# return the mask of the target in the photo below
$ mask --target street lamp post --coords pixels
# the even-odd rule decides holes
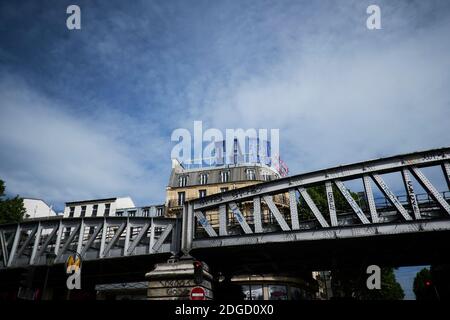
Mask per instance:
[[[46,273],[41,299],[43,300],[43,298],[47,288],[47,284],[49,276],[49,271],[55,260],[56,256],[54,253],[47,253],[46,256],[46,264],[47,268]]]

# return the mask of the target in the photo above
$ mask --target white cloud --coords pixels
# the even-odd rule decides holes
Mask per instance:
[[[113,110],[95,109],[90,117],[70,113],[68,106],[51,100],[32,90],[20,80],[0,81],[0,101],[2,101],[0,127],[0,144],[2,148],[2,160],[0,164],[0,177],[6,181],[8,191],[26,196],[37,197],[60,204],[65,201],[103,197],[130,195],[141,204],[155,202],[164,203],[164,191],[162,187],[166,181],[160,173],[163,166],[157,162],[149,163],[160,155],[158,146],[160,138],[125,116],[115,114]],[[133,134],[135,130],[140,130],[139,138]],[[165,169],[169,172],[170,168],[168,163]]]

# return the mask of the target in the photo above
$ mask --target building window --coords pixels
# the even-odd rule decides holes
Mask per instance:
[[[207,193],[207,191],[205,190],[199,190],[199,198],[201,198],[206,197]]]
[[[202,173],[201,175],[200,173],[200,184],[202,185],[206,185],[208,180],[208,175],[206,173]]]
[[[187,186],[187,184],[188,176],[184,175],[185,176],[180,176],[179,179],[179,187],[183,187]]]
[[[98,207],[97,203],[96,205],[93,205],[92,216],[92,217],[96,217],[97,215]]]
[[[157,210],[157,216],[162,216],[163,214],[163,207],[158,207]]]
[[[263,300],[263,289],[262,285],[242,285],[241,288],[242,292],[244,296],[244,300]]]
[[[70,207],[69,217],[74,217],[75,207]]]
[[[288,296],[287,287],[283,285],[270,285],[268,286],[269,296],[269,300],[287,300],[288,298]]]
[[[117,217],[122,217],[123,215],[123,211],[117,211],[116,214]]]
[[[81,206],[81,210],[80,217],[85,217],[86,210],[86,206]]]
[[[105,204],[104,216],[108,217],[110,213],[110,205],[112,204],[107,203],[109,204]]]
[[[229,190],[229,188],[227,187],[221,187],[220,190],[220,192],[225,192]]]
[[[229,171],[221,171],[220,174],[221,182],[224,183],[228,182],[229,181],[230,173]]]
[[[146,208],[147,209],[143,209],[143,212],[142,210],[143,213],[144,218],[145,217],[149,217],[150,215],[150,210]]]
[[[135,217],[136,216],[136,212],[134,209],[133,211],[129,211],[128,214],[129,217]]]
[[[255,180],[256,178],[255,170],[253,169],[248,169],[247,168],[246,173],[247,180]]]
[[[185,192],[178,192],[178,205],[180,206],[184,205],[185,199]]]
[[[262,172],[262,177],[264,181],[271,181],[271,175],[269,173],[265,172],[263,174]]]

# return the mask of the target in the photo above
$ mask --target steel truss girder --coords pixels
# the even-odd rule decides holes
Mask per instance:
[[[392,235],[412,233],[437,232],[442,231],[450,231],[450,220],[439,221],[427,220],[414,220],[405,222],[393,224],[382,224],[356,225],[349,228],[341,228],[331,229],[325,228],[317,230],[298,230],[280,233],[269,233],[248,235],[244,237],[227,237],[198,239],[192,243],[192,249],[232,246],[247,245],[259,245],[267,243],[289,243],[301,241],[313,241],[357,238],[366,237],[377,237],[385,235]]]
[[[238,202],[251,199],[256,196],[267,194],[272,194],[281,193],[301,186],[305,187],[322,183],[333,180],[344,180],[360,178],[364,175],[369,175],[374,172],[379,174],[399,171],[403,168],[413,165],[419,166],[426,165],[434,165],[450,161],[450,148],[438,149],[384,158],[335,167],[279,179],[233,190],[191,201],[194,210],[203,210],[233,201]]]
[[[26,221],[20,224],[0,226],[0,248],[4,267],[18,267],[25,264],[38,265],[42,263],[40,258],[47,252],[50,245],[55,247],[55,263],[61,263],[70,246],[75,246],[77,252],[84,258],[89,250],[98,239],[99,235],[109,227],[120,226],[109,243],[103,243],[103,250],[97,250],[97,258],[91,256],[91,259],[100,259],[105,258],[117,242],[124,229],[128,230],[129,244],[125,246],[122,255],[131,255],[146,235],[148,230],[152,228],[151,237],[155,237],[154,226],[165,228],[158,240],[149,239],[150,247],[146,254],[165,252],[168,248],[162,246],[171,233],[170,250],[178,250],[174,240],[178,240],[176,232],[176,219],[142,217],[130,218],[118,218],[114,217],[102,218],[95,218],[75,218],[71,219],[63,218],[58,220],[52,219],[39,219],[35,221]],[[139,234],[132,240],[130,230],[137,227],[142,227]],[[28,261],[19,260],[24,254],[26,250],[30,250],[30,257]],[[89,230],[87,241],[83,243],[87,230]],[[66,237],[63,237],[64,232],[67,232],[67,228],[71,229]],[[8,239],[6,239],[5,233],[8,233]],[[10,246],[10,252],[7,251]]]
[[[432,195],[444,210],[450,214],[450,207],[445,200],[415,165],[432,165],[441,164],[447,180],[449,179],[450,165],[450,148],[440,149],[370,161],[318,171],[243,188],[191,201],[185,206],[184,217],[189,218],[189,211],[194,212],[201,225],[210,237],[217,237],[216,233],[202,213],[206,209],[212,209],[219,208],[219,236],[228,236],[226,228],[226,211],[227,205],[231,208],[246,235],[252,235],[252,231],[245,220],[236,203],[253,200],[253,215],[256,234],[263,232],[261,221],[261,209],[260,198],[264,199],[270,211],[277,221],[283,231],[290,231],[289,227],[272,199],[272,195],[289,192],[289,199],[291,223],[293,231],[299,229],[296,190],[298,190],[317,220],[324,229],[330,226],[306,191],[307,186],[325,185],[331,226],[339,226],[333,192],[332,183],[334,183],[363,224],[379,223],[386,220],[380,220],[375,202],[370,179],[373,180],[389,201],[402,216],[409,222],[412,218],[409,213],[382,179],[381,174],[392,172],[401,172],[406,186],[414,217],[420,219],[421,215],[408,173],[408,169],[413,170],[413,173],[421,183]],[[340,178],[351,179],[362,178],[367,202],[371,219],[369,220],[365,213],[351,195]],[[183,230],[189,231],[191,236],[183,234],[183,251],[187,253],[194,240],[194,226],[188,227],[189,220],[184,219],[185,226]],[[230,235],[234,237],[239,237],[239,235]]]

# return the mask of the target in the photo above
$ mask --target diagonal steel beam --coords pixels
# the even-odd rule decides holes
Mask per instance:
[[[377,185],[386,196],[387,196],[389,201],[395,206],[397,210],[407,221],[412,220],[412,218],[407,211],[400,202],[395,195],[388,187],[379,174],[373,173],[372,177]]]
[[[96,228],[86,243],[81,252],[81,256],[83,257],[92,245],[95,240],[102,229],[104,224],[100,223],[95,226]]]
[[[136,237],[132,242],[129,247],[127,253],[128,255],[132,253],[140,242],[143,237],[147,232],[149,227],[150,227],[150,223],[146,222],[144,225],[137,236]]]
[[[44,242],[39,251],[37,257],[41,257],[44,253],[46,250],[46,249],[56,234],[58,230],[58,226],[55,226],[50,234]]]
[[[263,197],[263,198],[272,214],[274,216],[282,230],[285,231],[290,231],[290,228],[283,217],[278,209],[274,203],[272,199],[272,196],[266,196],[268,195],[264,196]]]
[[[17,258],[22,256],[23,253],[30,242],[36,233],[38,228],[37,224],[36,226],[34,226],[31,232],[28,236],[28,237],[25,241],[21,248],[19,250],[17,254]]]
[[[234,215],[234,216],[240,225],[243,230],[245,234],[249,234],[253,233],[245,218],[237,206],[235,202],[230,202],[229,205],[230,208]]]
[[[334,182],[344,197],[358,217],[363,224],[370,224],[370,222],[362,210],[353,198],[350,193],[345,186],[340,180],[335,180]]]
[[[194,211],[194,215],[196,216],[197,220],[204,229],[208,234],[211,237],[217,237],[217,233],[216,232],[212,227],[208,220],[203,214],[201,211]]]
[[[329,227],[329,225],[309,195],[306,189],[302,187],[299,187],[298,189],[302,197],[305,201],[322,227]]]
[[[115,244],[124,230],[126,226],[126,222],[123,222],[120,226],[116,232],[114,236],[108,244],[105,249],[103,253],[103,257],[106,257],[109,252],[111,249]]]
[[[379,221],[378,213],[377,212],[371,183],[370,178],[367,174],[363,176],[363,181],[366,198],[368,202],[370,212],[372,220],[372,223],[378,223]]]
[[[447,213],[448,214],[450,214],[450,206],[440,193],[437,190],[425,176],[416,166],[411,166],[411,170],[413,174],[419,182],[420,182],[424,189],[426,189],[431,195]]]
[[[71,244],[76,235],[79,233],[80,228],[81,224],[77,224],[73,231],[71,233],[68,238],[65,242],[62,248],[59,250],[55,259],[56,262],[59,262],[63,255]]]
[[[9,257],[8,263],[7,265],[8,267],[12,266],[16,254],[20,239],[20,234],[21,236],[22,229],[20,224],[18,224],[16,230],[13,243]]]
[[[35,263],[35,259],[37,254],[42,232],[42,225],[39,221],[38,226],[38,228],[33,246],[32,253],[30,259],[30,265],[32,265]]]
[[[442,163],[442,167],[447,185],[448,190],[450,190],[450,161],[444,161],[446,162]]]
[[[159,250],[166,239],[172,230],[173,228],[173,224],[168,224],[163,232],[160,236],[159,238],[152,248],[152,249],[155,254]]]
[[[7,266],[8,256],[7,247],[5,238],[3,230],[0,230],[0,240],[2,256],[4,264],[4,266]]]
[[[62,236],[64,227],[62,221],[63,220],[60,220],[58,229],[58,233],[55,246],[55,250],[54,251],[55,255],[57,255],[60,248]]]

